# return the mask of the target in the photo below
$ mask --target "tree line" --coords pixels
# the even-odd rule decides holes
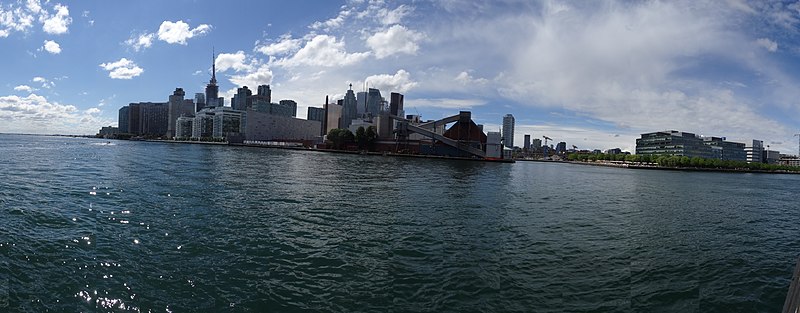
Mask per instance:
[[[800,167],[783,165],[760,163],[750,163],[743,161],[725,160],[710,158],[664,155],[644,155],[622,154],[597,154],[572,153],[567,156],[568,161],[594,162],[599,160],[616,161],[646,165],[656,165],[664,167],[685,168],[737,169],[744,170],[787,171],[800,171]]]
[[[356,144],[359,150],[374,150],[376,142],[378,138],[376,130],[374,126],[370,126],[366,128],[360,126],[354,135],[349,129],[338,128],[330,130],[327,135],[327,142],[330,147],[334,149],[343,150],[350,144]]]

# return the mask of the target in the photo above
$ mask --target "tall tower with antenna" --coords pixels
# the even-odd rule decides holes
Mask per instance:
[[[222,106],[223,104],[219,103],[218,93],[219,89],[216,78],[215,73],[216,72],[215,67],[215,51],[212,46],[212,75],[208,85],[206,87],[205,91],[207,107],[213,107]]]

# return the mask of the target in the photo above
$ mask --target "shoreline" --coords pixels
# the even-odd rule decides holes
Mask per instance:
[[[736,173],[747,173],[770,174],[800,174],[800,171],[775,171],[752,169],[740,169],[718,168],[707,168],[685,167],[669,167],[654,165],[649,165],[626,163],[589,162],[571,161],[559,161],[537,160],[531,160],[517,159],[517,161],[536,162],[558,163],[591,166],[595,166],[619,168],[639,170],[653,170],[672,171],[695,172],[713,172]]]
[[[469,161],[495,163],[515,163],[514,159],[486,159],[459,157],[416,154],[406,154],[387,152],[376,152],[358,151],[344,150],[326,149],[310,148],[299,146],[286,146],[266,145],[230,143],[224,142],[187,141],[164,140],[141,140],[145,142],[151,142],[175,144],[195,144],[221,146],[244,147],[258,148],[279,149],[327,153],[350,154],[357,155],[382,156],[394,157],[417,158],[449,160]]]

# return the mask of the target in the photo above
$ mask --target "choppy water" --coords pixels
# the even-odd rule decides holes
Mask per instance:
[[[498,164],[344,155],[264,149],[80,139],[0,135],[0,311],[18,312],[66,311],[219,312],[363,311],[606,312],[779,312],[800,247],[800,219],[797,198],[800,176],[780,175],[643,171],[543,163]]]

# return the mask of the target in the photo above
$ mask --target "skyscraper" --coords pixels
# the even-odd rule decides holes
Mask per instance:
[[[219,101],[218,95],[219,87],[217,86],[217,82],[215,74],[215,54],[212,50],[212,76],[205,90],[206,100],[206,106],[211,107],[222,106],[224,103],[217,103],[221,101]]]
[[[232,103],[232,109],[237,110],[246,111],[252,109],[252,91],[246,86],[237,89],[237,92],[234,96]]]
[[[357,118],[357,104],[356,97],[352,89],[352,84],[349,85],[350,89],[346,93],[343,103],[341,116],[340,127],[347,129],[351,124],[353,119]]]
[[[403,116],[403,103],[404,95],[400,94],[401,93],[392,92],[390,95],[390,114],[397,116]]]
[[[270,85],[260,85],[257,87],[257,91],[256,98],[260,100],[263,100],[268,103],[271,103],[271,92]]]
[[[524,149],[527,150],[525,151],[530,150],[530,143],[531,135],[529,134],[525,134],[524,137]]]
[[[383,99],[379,90],[374,88],[369,88],[368,90],[366,111],[374,117],[379,115],[382,108],[382,103]]]
[[[195,101],[194,101],[196,105],[195,112],[197,112],[204,108],[206,103],[205,98],[205,94],[203,93],[195,93]]]
[[[514,129],[515,119],[512,114],[506,114],[503,119],[502,135],[503,137],[505,147],[512,148],[514,147]]]
[[[176,88],[172,95],[169,96],[168,107],[168,124],[166,136],[170,138],[175,136],[175,123],[178,117],[182,115],[187,115],[187,113],[194,113],[192,112],[185,112],[184,107],[184,101],[185,93],[182,88]]]
[[[119,131],[121,133],[129,133],[129,116],[130,108],[129,106],[125,106],[119,109],[118,121],[118,125]]]

